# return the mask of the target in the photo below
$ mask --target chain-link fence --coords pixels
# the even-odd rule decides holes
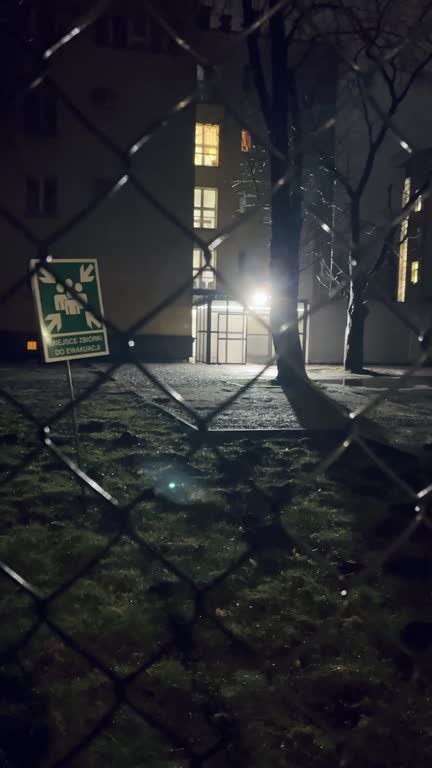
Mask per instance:
[[[274,360],[203,415],[134,354],[133,335],[179,298],[205,270],[212,269],[212,248],[237,233],[261,206],[254,206],[206,241],[154,196],[152,188],[134,171],[134,156],[178,114],[199,100],[199,91],[183,95],[159,120],[143,127],[140,137],[125,151],[63,89],[55,77],[56,55],[99,20],[109,3],[97,2],[48,48],[40,51],[11,26],[7,32],[35,63],[21,94],[44,80],[81,125],[119,161],[119,176],[65,225],[41,239],[4,204],[0,215],[28,242],[39,265],[2,291],[1,302],[13,308],[18,293],[42,267],[82,305],[79,292],[64,284],[55,264],[56,244],[127,184],[205,255],[203,266],[153,309],[144,311],[126,331],[91,310],[123,347],[129,361],[161,395],[160,402],[146,403],[116,377],[123,365],[116,361],[97,371],[79,369],[75,404],[70,401],[48,369],[38,374],[36,388],[25,369],[5,373],[1,393],[4,404],[2,453],[2,588],[0,752],[4,765],[159,766],[279,765],[284,766],[386,766],[429,765],[432,749],[429,678],[432,637],[429,497],[431,468],[427,457],[405,453],[366,437],[365,418],[402,388],[428,360],[429,329],[414,328],[411,320],[381,292],[379,298],[421,342],[415,363],[349,414],[309,382],[304,398],[318,397],[319,408],[328,408],[338,428],[296,435],[215,443],[212,427],[218,416],[249,395]],[[183,54],[201,66],[228,113],[270,153],[276,151],[225,99],[219,70],[171,25],[155,6],[144,2],[146,10]],[[373,80],[379,61],[362,71],[356,61],[344,61],[363,78],[363,96],[407,152],[411,145],[374,97]],[[255,16],[252,25],[235,33],[240,46],[288,4],[283,0]],[[417,202],[415,197],[374,233],[383,240],[410,214]],[[80,454],[69,448],[69,418],[76,407],[80,423]],[[348,285],[348,276],[324,299],[304,312],[309,317],[336,300]],[[414,42],[426,18],[424,8],[407,33],[404,46]],[[307,136],[301,149],[335,124],[332,119]],[[350,239],[333,231],[332,238],[356,255]],[[289,166],[273,192],[291,180],[295,171]],[[369,263],[359,258],[353,274],[359,274]],[[398,45],[384,55],[391,61],[402,48]],[[231,289],[216,270],[218,285]],[[19,93],[8,94],[9,108]],[[420,192],[427,198],[429,179]]]

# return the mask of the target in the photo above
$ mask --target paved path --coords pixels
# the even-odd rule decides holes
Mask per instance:
[[[239,395],[238,399],[221,410],[212,423],[212,429],[295,429],[300,427],[291,406],[280,389],[271,385],[269,380],[275,376],[274,368],[265,372],[257,383],[242,394],[242,387],[259,372],[260,366],[208,366],[201,364],[152,364],[148,369],[168,387],[178,392],[183,397],[184,402],[200,414],[205,414],[222,404],[235,394]],[[386,395],[382,401],[368,416],[379,424],[390,442],[418,447],[427,442],[432,442],[432,370],[424,370],[404,383],[404,388],[385,391],[399,380],[391,377],[403,374],[401,369],[381,369],[385,376],[376,378],[346,377],[342,369],[328,366],[316,366],[309,369],[309,376],[334,400],[352,411],[364,406],[380,392]],[[21,396],[29,398],[28,406],[32,407],[31,399],[33,387],[43,387],[45,382],[59,378],[59,405],[67,393],[65,385],[65,367],[59,363],[50,365],[4,366],[0,368],[0,382],[13,389],[15,384]],[[119,390],[132,389],[146,399],[173,410],[172,401],[142,373],[134,365],[122,365],[115,374]],[[74,360],[72,367],[77,392],[94,380],[95,375],[106,369],[106,364],[82,365]]]
[[[261,370],[260,366],[209,366],[202,364],[187,364],[165,365],[149,365],[151,371],[166,385],[176,390],[188,405],[204,415],[236,393]],[[432,439],[432,369],[425,369],[404,383],[403,388],[386,392],[385,399],[368,415],[383,428],[391,441],[416,446]],[[275,377],[275,369],[271,368],[262,374],[258,382],[251,387],[217,416],[213,423],[213,428],[224,429],[267,429],[296,428],[300,426],[293,411],[281,389],[270,384],[270,380]],[[367,404],[376,395],[394,386],[404,369],[374,369],[384,375],[376,377],[347,376],[341,367],[315,366],[309,368],[309,376],[332,398],[352,411]],[[151,384],[147,378],[133,366],[125,365],[118,372],[116,376],[121,383],[137,390],[144,398],[155,399],[167,407],[171,407],[168,399]]]

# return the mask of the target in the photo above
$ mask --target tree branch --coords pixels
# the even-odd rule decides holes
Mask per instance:
[[[405,87],[399,95],[398,100],[399,103],[404,100],[411,88],[415,80],[418,76],[427,66],[432,60],[432,51],[428,56],[427,55],[421,63],[415,68],[411,74]]]
[[[358,84],[363,115],[367,128],[369,147],[371,149],[373,145],[373,132],[372,123],[370,117],[366,95],[364,91],[364,85],[361,76],[357,75],[357,80]]]
[[[421,188],[417,190],[415,194],[411,196],[407,203],[402,209],[396,224],[389,230],[383,244],[379,254],[376,260],[369,270],[367,276],[367,284],[384,264],[388,256],[393,251],[394,253],[394,238],[396,233],[400,226],[402,220],[408,216],[415,206],[416,201],[430,188],[430,181],[427,181]],[[399,244],[401,244],[408,236],[408,232],[406,236]]]
[[[252,70],[254,81],[261,107],[268,130],[270,129],[271,121],[271,112],[270,99],[263,68],[259,44],[259,29],[255,33],[248,35],[247,42],[249,54],[249,60]],[[252,25],[254,18],[251,0],[243,0],[243,14],[246,27]]]

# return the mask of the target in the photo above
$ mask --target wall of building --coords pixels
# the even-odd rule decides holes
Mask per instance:
[[[374,262],[381,250],[388,223],[401,210],[404,181],[413,162],[422,171],[414,173],[412,193],[421,182],[427,170],[422,150],[429,148],[432,129],[432,111],[426,107],[432,103],[432,89],[430,83],[430,72],[426,72],[416,82],[392,119],[397,132],[411,147],[411,154],[401,146],[399,139],[390,129],[377,155],[371,176],[362,197],[361,213],[362,223],[362,240],[366,247],[362,251],[369,264]],[[373,298],[383,294],[397,312],[401,312],[418,327],[424,327],[431,315],[431,293],[432,261],[428,244],[430,225],[430,203],[426,200],[423,212],[410,214],[406,302],[397,303],[399,229],[395,236],[395,254],[369,286],[369,295]],[[340,79],[336,141],[338,167],[352,183],[358,180],[367,155],[368,141],[367,129],[358,94],[351,93],[345,78]],[[385,307],[378,311],[371,302],[370,314],[367,323],[366,351],[369,361],[408,363],[416,353],[416,342],[409,339]],[[347,226],[348,209],[346,196],[339,184],[337,198],[338,207],[335,225],[338,232],[349,234]],[[386,87],[378,75],[373,82],[372,95],[385,111],[389,100]],[[423,260],[420,284],[410,284],[410,265],[420,245]],[[346,248],[338,246],[336,250],[336,260],[345,268],[347,261]],[[371,107],[370,112],[375,136],[379,126],[379,119]],[[411,159],[420,150],[420,157],[417,163]],[[376,321],[376,335],[371,331]]]
[[[415,334],[403,321],[400,316],[380,302],[372,301],[369,304],[369,314],[366,321],[364,344],[365,365],[405,365],[415,360],[420,353],[421,349]],[[309,351],[307,363],[312,364],[330,364],[341,365],[343,361],[344,333],[347,307],[345,300],[337,300],[325,306],[311,316],[309,320]]]
[[[149,313],[182,285],[191,273],[192,243],[150,200],[141,197],[131,183],[126,183],[119,192],[49,247],[54,258],[98,258],[106,316],[122,331],[144,314]],[[23,129],[23,98],[16,100],[2,121],[0,155],[3,180],[0,203],[40,238],[50,237],[52,232],[67,226],[69,221],[92,202],[105,184],[111,184],[128,170],[92,130],[84,127],[68,105],[58,99],[57,136],[27,136]],[[123,149],[133,144],[154,121],[164,117],[178,101],[191,93],[195,86],[195,63],[175,46],[171,53],[110,47],[96,44],[94,30],[90,29],[52,57],[52,73],[73,106],[80,110],[102,131]],[[178,114],[133,156],[133,172],[161,206],[173,212],[183,226],[192,228],[194,109],[189,107]],[[191,290],[191,286],[137,331],[135,351],[145,357],[187,359],[191,349]],[[29,258],[36,255],[23,236],[1,218],[0,233],[5,256],[2,261],[2,288],[6,289],[27,272]],[[34,335],[35,319],[30,288],[26,286],[7,305],[0,305],[0,329],[8,339],[13,331]],[[57,177],[58,213],[52,217],[27,216],[25,208],[26,179],[30,177]],[[132,2],[124,5],[124,13],[132,18],[140,5]],[[102,90],[109,94],[106,103],[95,97]],[[115,353],[121,351],[113,337],[111,345]]]
[[[257,204],[260,195],[269,197],[268,167],[259,173],[258,198],[251,184],[251,167],[256,161],[256,153],[241,152],[242,128],[250,127],[265,139],[265,131],[260,108],[251,81],[247,78],[248,54],[245,42],[239,42],[237,33],[223,33],[219,30],[200,30],[198,45],[219,68],[219,83],[228,106],[222,104],[221,94],[215,89],[208,88],[197,108],[197,120],[205,123],[217,122],[220,127],[220,163],[217,168],[195,166],[196,186],[218,187],[218,228],[231,227],[237,220],[240,226],[234,228],[231,236],[217,247],[217,267],[224,279],[216,288],[220,290],[247,298],[256,286],[269,288],[269,254],[270,232],[268,220],[268,211],[259,210],[250,218],[250,212]],[[198,232],[205,240],[210,240],[214,234],[209,229]]]
[[[217,78],[228,106],[223,106],[217,89],[209,89],[197,110],[197,120],[204,122],[218,121],[220,125],[220,168],[195,168],[196,186],[217,185],[219,192],[218,227],[229,227],[239,221],[229,238],[218,246],[217,257],[218,269],[225,278],[223,290],[249,297],[257,290],[270,290],[270,251],[271,229],[269,161],[265,152],[258,148],[260,141],[267,142],[267,132],[259,101],[255,90],[246,41],[239,38],[238,33],[241,13],[236,5],[233,10],[230,33],[226,33],[220,29],[220,13],[212,11],[210,20],[213,28],[200,30],[197,46],[219,67]],[[334,115],[335,92],[334,87],[334,58],[328,50],[324,51],[316,46],[310,67],[303,72],[302,97],[309,106],[305,114],[305,130],[311,132]],[[328,173],[322,173],[319,160],[325,154],[332,157],[334,150],[334,132],[330,129],[314,139],[314,152],[307,156],[305,178],[307,206],[331,226],[331,203],[333,195],[333,183]],[[316,276],[319,261],[330,249],[329,239],[312,216],[306,215],[301,252],[299,301],[315,302],[321,298],[322,291]],[[252,129],[255,147],[250,154],[240,151],[242,125]],[[268,67],[267,42],[264,36],[260,43],[264,69]],[[267,206],[250,216],[253,209],[265,202]],[[209,240],[212,233],[207,230],[199,234]],[[241,198],[246,194],[246,206],[242,209]],[[258,184],[252,183],[254,171]]]

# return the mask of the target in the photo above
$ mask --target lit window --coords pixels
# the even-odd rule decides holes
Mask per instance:
[[[27,343],[26,347],[28,351],[36,351],[37,349],[37,341],[32,340],[28,340]]]
[[[419,195],[419,196],[416,201],[415,204],[414,208],[415,212],[420,212],[422,209],[422,195]]]
[[[400,236],[399,259],[398,285],[397,298],[398,302],[404,302],[406,297],[407,262],[408,260],[408,230],[409,216],[406,216],[401,224]],[[408,176],[405,180],[402,198],[402,207],[405,207],[409,202],[411,191],[411,180]]]
[[[216,228],[217,218],[217,190],[207,188],[195,187],[194,194],[194,228],[201,228],[212,229]]]
[[[205,289],[209,290],[216,288],[216,277],[213,271],[207,265],[201,274],[194,278],[193,283],[193,288]],[[193,273],[205,266],[204,252],[200,249],[193,249]],[[211,266],[216,269],[216,251],[211,251]]]
[[[245,129],[243,129],[241,133],[241,151],[244,152],[248,152],[250,151],[252,146],[252,142],[251,135],[249,131]]]
[[[219,125],[215,124],[211,124],[197,123],[195,131],[195,165],[202,166],[219,166]]]
[[[419,261],[413,261],[411,264],[411,283],[416,285],[419,281]]]

